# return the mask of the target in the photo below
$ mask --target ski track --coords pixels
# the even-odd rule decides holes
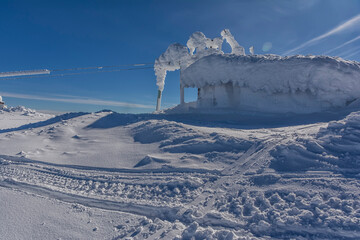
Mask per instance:
[[[282,129],[238,130],[194,127],[184,124],[163,120],[141,121],[133,123],[131,127],[135,140],[146,143],[158,142],[163,152],[177,152],[183,150],[188,151],[188,156],[205,154],[210,144],[216,143],[214,150],[224,145],[228,152],[233,152],[230,143],[237,145],[236,163],[229,161],[221,170],[174,167],[129,169],[92,167],[87,166],[59,164],[0,154],[0,187],[16,190],[65,202],[82,205],[87,207],[129,213],[145,217],[154,221],[163,220],[162,228],[153,229],[147,228],[135,229],[117,237],[125,237],[157,239],[177,236],[176,239],[203,239],[212,237],[216,239],[235,239],[239,236],[261,238],[265,236],[273,238],[297,238],[326,239],[330,238],[353,239],[360,239],[360,183],[358,177],[327,169],[319,169],[297,172],[278,172],[268,168],[279,146],[290,146],[302,139],[311,139],[324,124],[317,124]],[[148,134],[158,134],[157,140],[146,138],[144,131]],[[191,146],[195,143],[203,149],[196,153]]]

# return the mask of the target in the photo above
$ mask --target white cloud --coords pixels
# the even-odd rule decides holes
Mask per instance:
[[[334,28],[327,32],[304,43],[300,45],[299,46],[289,50],[282,55],[286,55],[291,54],[301,49],[303,49],[319,42],[319,41],[336,34],[338,34],[346,30],[348,30],[352,29],[356,27],[357,30],[360,29],[359,24],[360,26],[360,14],[359,14],[350,19]]]
[[[35,100],[47,101],[60,102],[73,103],[82,104],[95,105],[114,106],[118,107],[139,108],[144,108],[148,109],[153,108],[155,107],[151,105],[146,105],[130,103],[125,102],[113,101],[104,100],[87,98],[77,97],[77,98],[72,96],[69,98],[65,98],[46,97],[34,95],[21,94],[15,93],[1,92],[0,95],[7,97]]]

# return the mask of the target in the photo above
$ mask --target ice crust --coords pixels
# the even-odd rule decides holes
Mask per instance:
[[[198,101],[194,107],[200,110],[208,109],[221,108],[244,111],[253,111],[279,113],[289,112],[298,113],[310,113],[347,107],[360,98],[360,63],[353,61],[348,61],[338,57],[303,55],[290,56],[264,55],[254,55],[254,48],[250,47],[250,55],[246,55],[243,47],[239,45],[228,29],[221,31],[222,38],[209,39],[202,32],[196,32],[190,36],[186,47],[178,43],[172,45],[155,61],[155,73],[157,77],[157,84],[160,90],[164,90],[166,72],[180,69],[181,73],[180,83],[182,87],[201,88]],[[220,48],[224,40],[231,46],[232,50],[231,54],[224,54]]]
[[[232,90],[234,95],[234,104],[243,109],[247,108],[259,111],[292,112],[314,112],[332,108],[345,107],[360,97],[360,64],[354,61],[347,61],[337,57],[319,56],[302,56],[300,55],[285,57],[274,55],[253,55],[241,56],[221,54],[213,54],[200,59],[182,71],[182,84],[187,87],[192,87],[203,88],[207,86],[219,86],[227,84],[234,86]],[[225,99],[228,94],[225,90],[221,92],[221,86],[214,92],[208,94],[215,94],[219,102]],[[204,98],[208,96],[204,93]]]
[[[243,54],[243,48],[239,46],[239,45],[231,34],[229,30],[223,30],[226,32],[222,38],[218,37],[213,39],[208,38],[201,32],[196,32],[192,34],[187,42],[187,47],[179,43],[175,43],[171,44],[163,54],[155,61],[154,68],[155,73],[157,81],[157,86],[161,92],[164,88],[166,75],[167,71],[174,71],[180,69],[185,69],[197,60],[203,57],[213,54],[224,54],[221,50],[224,38],[225,38],[233,49],[231,53],[238,54]]]
[[[225,29],[221,32],[221,36],[228,42],[231,47],[232,51],[231,53],[237,55],[245,55],[245,51],[243,47],[241,46],[240,46],[231,33],[229,29]]]
[[[157,85],[160,91],[164,90],[165,78],[168,70],[169,71],[174,71],[180,69],[181,64],[183,64],[183,60],[187,58],[188,58],[189,54],[187,48],[179,43],[175,43],[170,45],[164,53],[157,59],[156,59],[154,67],[156,78],[157,76]]]

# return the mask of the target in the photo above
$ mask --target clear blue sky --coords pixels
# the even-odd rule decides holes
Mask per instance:
[[[282,55],[301,54],[327,54],[360,61],[360,21],[360,1],[356,0],[341,1],[337,0],[221,0],[216,1],[208,0],[198,1],[192,0],[172,1],[168,0],[88,1],[55,1],[12,1],[1,0],[0,5],[0,72],[37,69],[54,69],[153,62],[171,43],[178,42],[185,45],[188,38],[194,31],[201,31],[208,37],[218,37],[222,29],[229,28],[239,43],[247,49],[253,45],[257,54],[269,53]],[[126,103],[155,106],[157,90],[153,69],[104,73],[53,78],[35,78],[0,81],[0,93],[9,106],[21,105],[37,109],[60,111],[94,111],[106,108],[122,112],[149,112],[154,109]],[[163,97],[163,106],[173,106],[179,102],[179,75],[176,71],[168,75]],[[187,100],[193,99],[196,95],[191,91],[186,95]],[[89,104],[82,104],[84,99],[88,99]],[[99,105],[99,100],[107,102]]]

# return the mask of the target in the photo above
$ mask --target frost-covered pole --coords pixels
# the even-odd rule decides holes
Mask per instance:
[[[250,54],[253,55],[254,55],[254,47],[252,45],[249,49]]]
[[[175,43],[170,45],[167,49],[159,58],[155,60],[154,68],[156,77],[156,84],[158,87],[158,93],[156,111],[159,111],[161,106],[161,101],[162,91],[164,90],[165,80],[168,71],[173,71],[181,69],[181,63],[185,61],[190,57],[187,47],[182,45],[178,43]]]
[[[162,92],[159,88],[158,93],[157,100],[156,111],[160,111],[161,102]]]
[[[180,103],[181,105],[185,103],[184,96],[184,86],[183,88],[182,84],[180,84]]]
[[[182,83],[182,70],[180,66],[180,103],[181,105],[185,103],[184,96],[184,87]]]
[[[4,103],[2,99],[2,96],[0,96],[0,110],[4,108]]]

